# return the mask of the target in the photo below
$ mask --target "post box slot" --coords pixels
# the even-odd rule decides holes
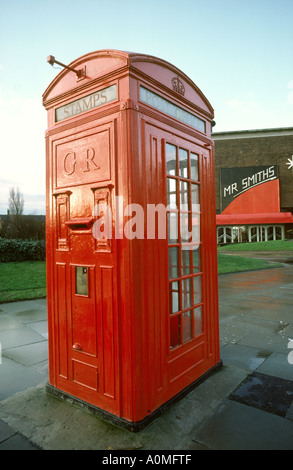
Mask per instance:
[[[69,220],[65,222],[66,225],[70,227],[71,230],[75,230],[88,229],[91,227],[94,221],[95,220],[91,217],[87,218],[78,218]]]
[[[87,226],[89,225],[83,224],[72,224],[71,226],[70,224],[70,229],[73,230],[82,230],[90,228]]]

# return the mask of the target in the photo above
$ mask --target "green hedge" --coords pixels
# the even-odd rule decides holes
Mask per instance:
[[[0,262],[27,261],[41,261],[45,260],[46,253],[45,240],[38,240],[34,241],[15,239],[10,239],[0,238]]]

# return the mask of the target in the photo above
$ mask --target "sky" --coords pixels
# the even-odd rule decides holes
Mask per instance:
[[[166,60],[182,70],[200,88],[215,109],[216,132],[235,130],[293,127],[293,0],[101,0],[0,0],[0,214],[6,214],[8,206],[9,187],[18,187],[25,197],[24,214],[45,214],[45,148],[46,112],[42,105],[42,94],[61,69],[52,68],[47,62],[47,56],[52,55],[61,62],[66,64],[87,53],[102,49],[117,49],[149,54]]]

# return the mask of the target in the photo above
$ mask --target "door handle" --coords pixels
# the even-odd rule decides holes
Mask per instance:
[[[73,349],[78,351],[82,351],[82,346],[78,343],[76,343],[73,345]]]

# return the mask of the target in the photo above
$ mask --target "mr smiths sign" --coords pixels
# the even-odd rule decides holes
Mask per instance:
[[[221,201],[221,212],[237,197],[246,191],[254,187],[264,183],[278,178],[278,166],[274,165],[274,166],[241,167],[233,168],[224,168],[220,169],[220,179]]]

